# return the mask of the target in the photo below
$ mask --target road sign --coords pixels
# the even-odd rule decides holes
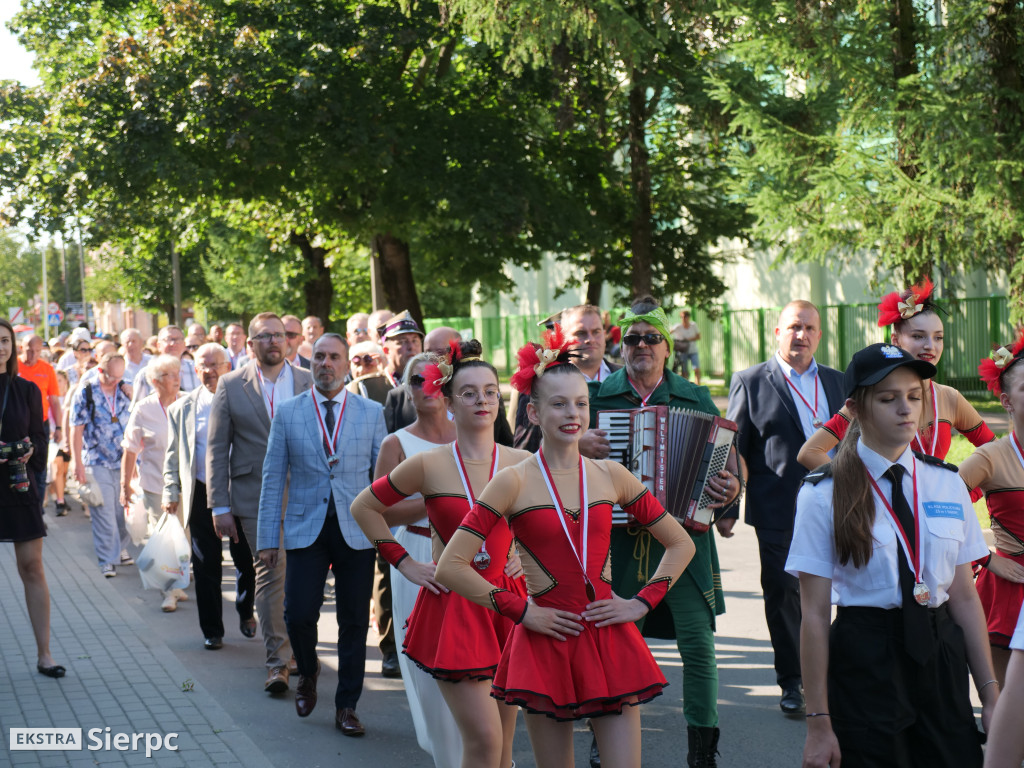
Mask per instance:
[[[63,314],[58,303],[50,301],[48,305],[47,310],[48,314],[59,314],[63,317]]]
[[[9,307],[9,317],[11,324],[25,323],[25,316],[22,307]]]
[[[47,318],[47,322],[48,326],[54,327],[59,326],[62,321],[64,316],[62,312],[58,309],[57,313],[49,313]]]

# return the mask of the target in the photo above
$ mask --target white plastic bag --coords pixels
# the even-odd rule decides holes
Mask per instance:
[[[165,512],[160,519],[149,540],[136,560],[144,588],[165,591],[169,589],[185,589],[189,583],[189,570],[190,548],[183,529],[176,515],[170,515]]]
[[[134,545],[139,545],[146,536],[148,527],[148,513],[143,504],[141,493],[134,493],[129,504],[124,510],[127,531]]]

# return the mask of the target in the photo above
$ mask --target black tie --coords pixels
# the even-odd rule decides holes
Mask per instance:
[[[334,455],[330,447],[329,436],[333,436],[335,421],[333,410],[335,403],[333,400],[325,400],[323,404],[326,410],[325,419],[326,434],[323,439],[324,450],[329,459]],[[329,499],[327,511],[327,517],[330,518],[336,517],[336,507],[332,491]],[[331,470],[333,473],[333,466]]]
[[[903,609],[904,641],[906,653],[919,664],[924,664],[931,655],[934,644],[927,607],[918,603],[913,594],[915,579],[902,545],[898,547],[899,576]],[[902,482],[905,470],[902,465],[894,464],[885,473],[892,483],[892,507],[913,549],[918,546],[917,533],[913,514],[903,491]],[[924,553],[918,552],[919,563]]]
[[[326,434],[324,437],[324,447],[328,457],[333,455],[329,442],[329,437],[333,436],[335,421],[333,410],[335,403],[333,400],[325,400],[323,404],[326,410],[325,419]]]

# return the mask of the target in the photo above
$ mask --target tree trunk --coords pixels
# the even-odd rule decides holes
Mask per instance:
[[[913,0],[892,0],[890,19],[893,41],[893,88],[899,92],[901,80],[918,72],[918,64],[916,56],[916,20]],[[895,131],[896,136],[897,166],[904,175],[913,180],[917,174],[915,137],[908,133],[906,114],[919,107],[917,100],[900,94],[897,103]],[[920,277],[929,275],[932,268],[931,262],[921,265],[912,257],[904,260],[904,278],[910,283],[916,282]],[[911,254],[917,251],[920,244],[917,237],[904,236],[904,248],[907,253]]]
[[[589,271],[586,294],[586,303],[595,306],[600,306],[601,297],[604,281],[602,270],[595,266]]]
[[[290,237],[291,244],[298,247],[307,263],[311,267],[313,275],[305,282],[303,288],[306,304],[304,312],[308,315],[314,315],[322,319],[325,328],[330,329],[331,306],[333,297],[333,286],[331,280],[330,270],[324,261],[328,250],[321,247],[313,246],[307,234],[295,232]]]
[[[652,293],[652,226],[651,175],[648,150],[646,144],[646,122],[647,118],[646,89],[640,82],[642,74],[637,68],[632,71],[632,85],[629,92],[629,131],[628,135],[631,185],[633,200],[633,218],[631,230],[631,287],[633,298]]]
[[[419,325],[423,327],[422,312],[412,274],[409,245],[390,233],[375,235],[372,241],[373,258],[378,259],[378,272],[388,308],[396,314],[406,309]]]

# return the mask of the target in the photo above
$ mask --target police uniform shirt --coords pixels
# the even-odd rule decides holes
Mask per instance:
[[[832,603],[841,606],[863,606],[887,609],[902,607],[898,568],[898,552],[901,545],[895,523],[873,490],[876,514],[872,531],[874,547],[870,561],[859,569],[850,560],[844,565],[839,563],[835,546],[832,503],[833,479],[825,477],[816,483],[804,482],[798,496],[794,534],[785,570],[796,577],[800,572],[832,579]],[[923,529],[923,578],[930,591],[929,608],[939,607],[948,599],[947,589],[953,579],[956,567],[987,556],[988,550],[967,491],[957,472],[916,459],[909,446],[896,462],[904,466],[903,492],[912,510],[914,503],[913,473],[916,464],[919,522]],[[891,483],[885,473],[892,462],[867,447],[859,439],[856,451],[886,499],[891,503]],[[807,477],[813,481],[815,472]]]

